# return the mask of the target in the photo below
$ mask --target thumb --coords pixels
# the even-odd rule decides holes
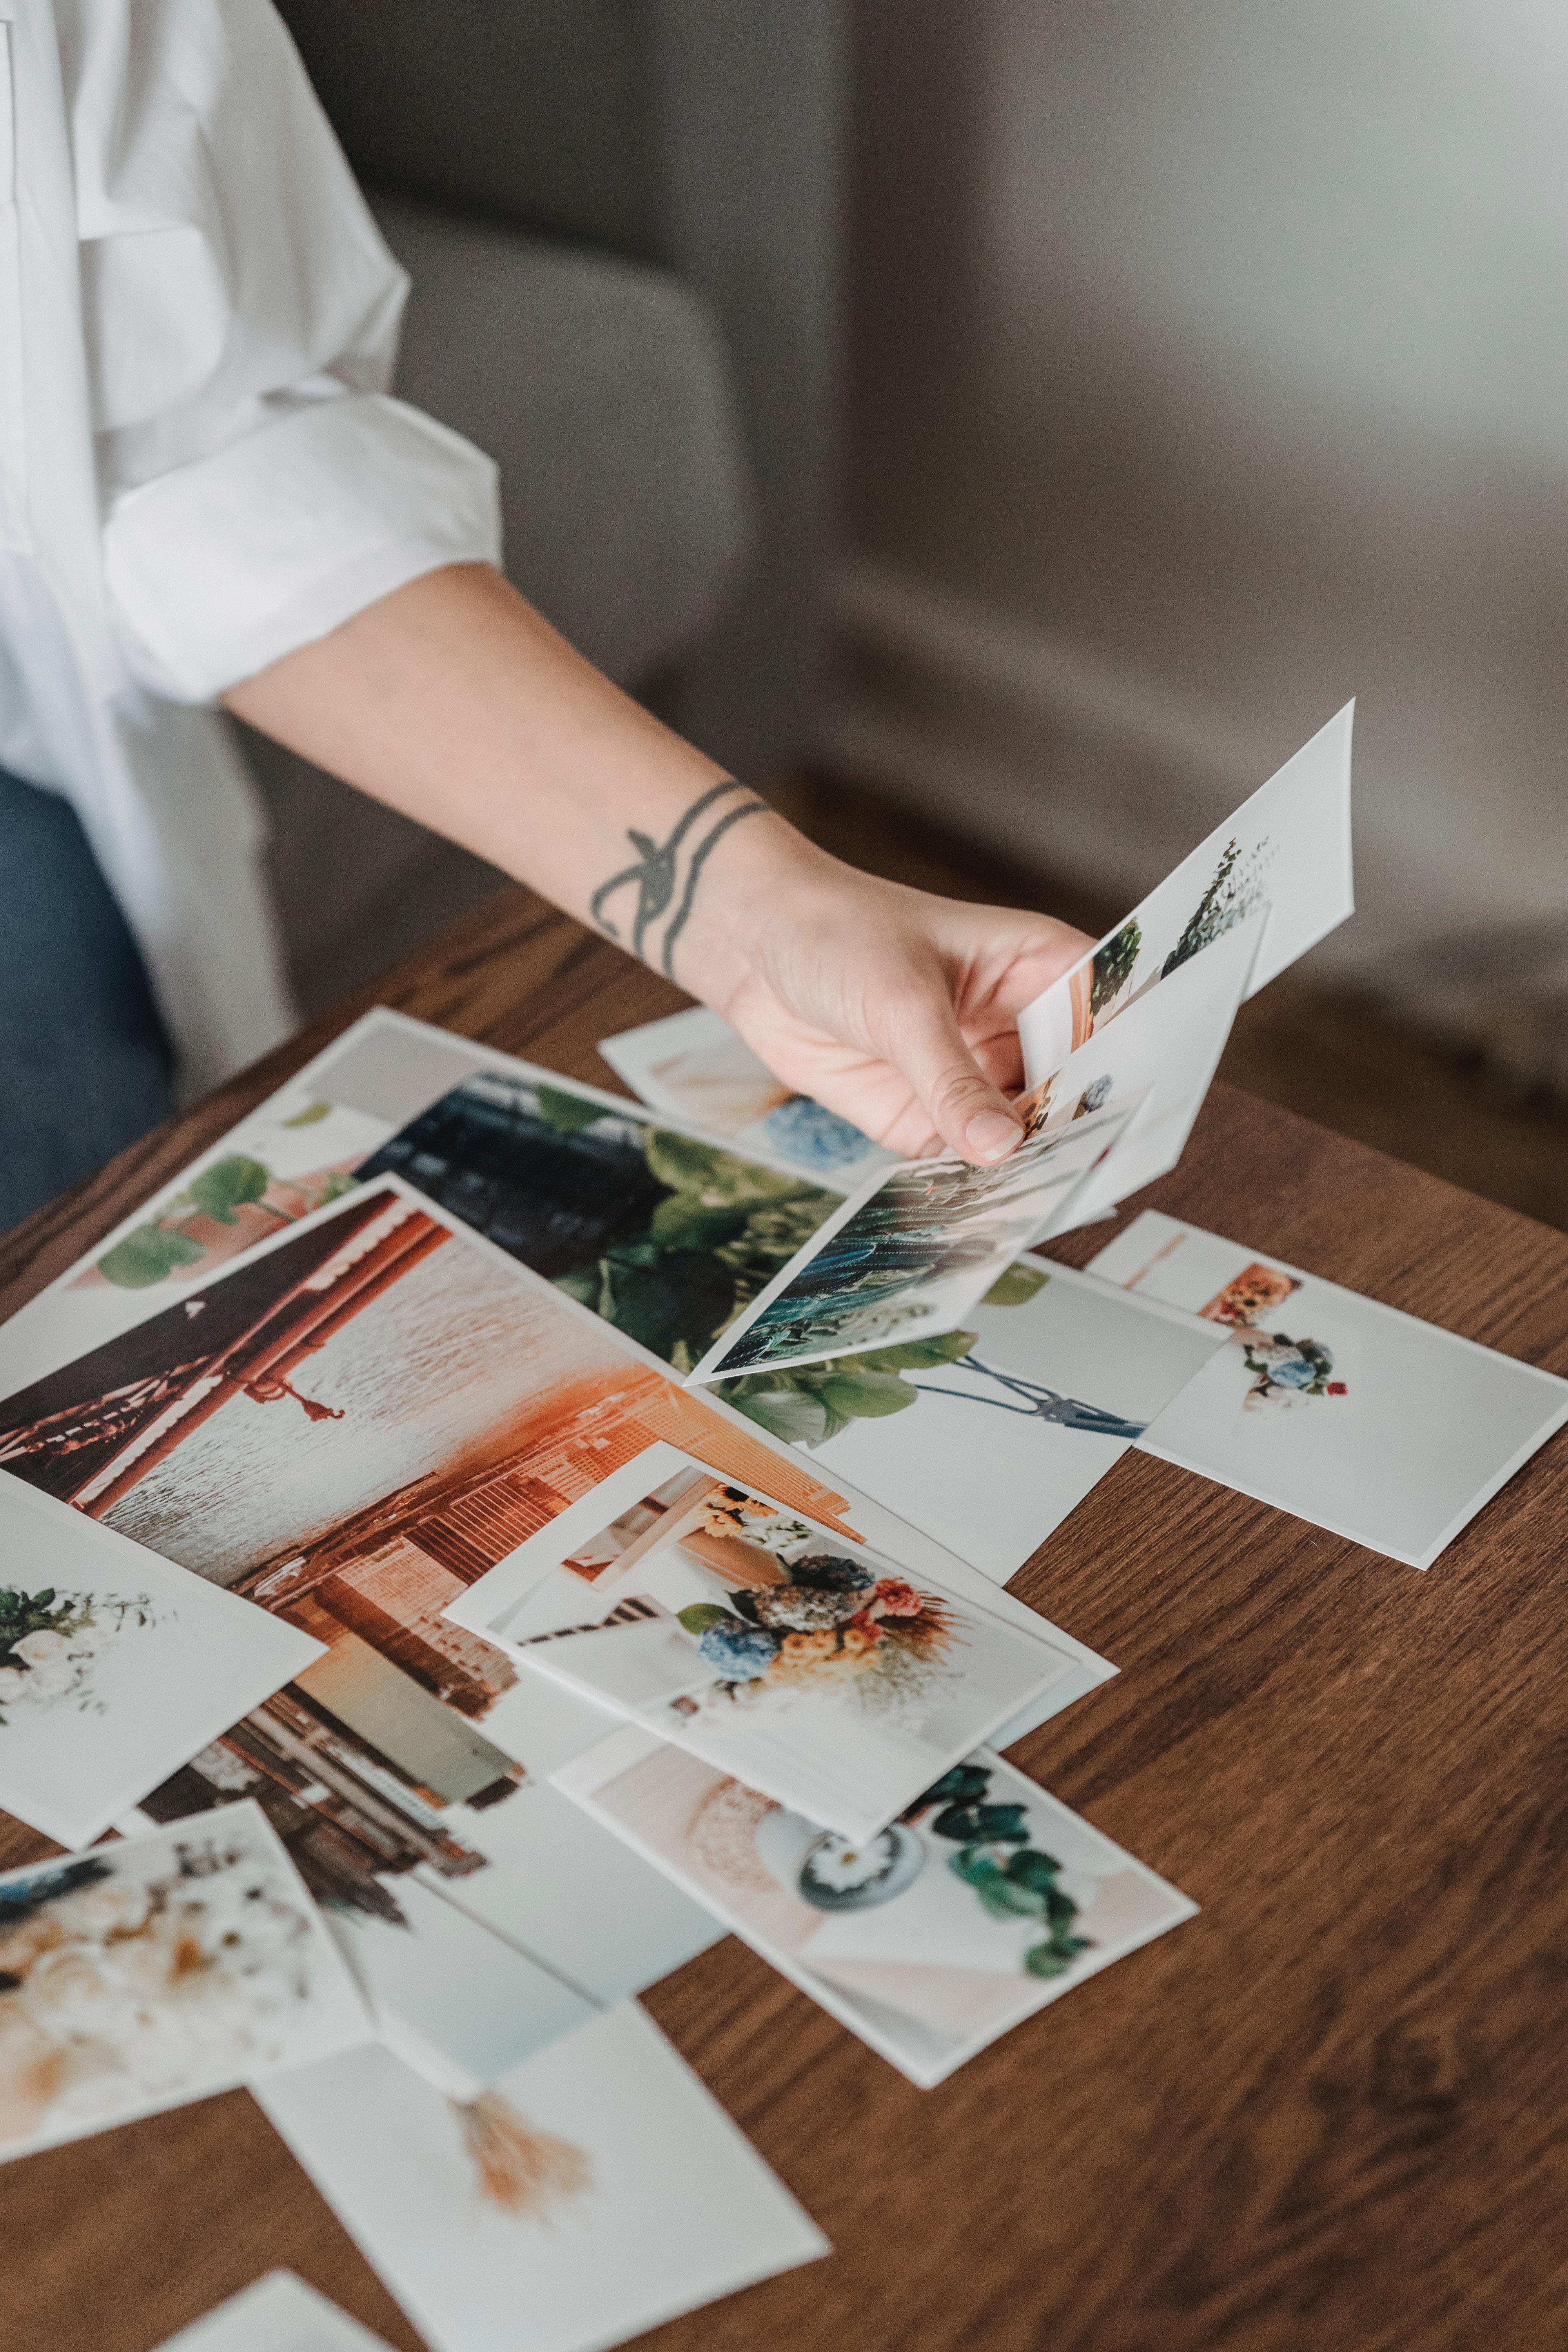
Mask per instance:
[[[916,1093],[945,1145],[972,1164],[984,1165],[1003,1160],[1020,1143],[1025,1129],[1018,1112],[979,1067],[965,1042],[945,990],[925,980],[907,1007],[904,1034],[891,1056]]]

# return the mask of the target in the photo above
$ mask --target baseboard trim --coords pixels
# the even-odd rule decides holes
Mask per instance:
[[[841,635],[922,668],[928,677],[963,690],[1003,697],[1017,709],[1101,739],[1136,755],[1184,768],[1247,793],[1279,763],[1276,749],[1257,726],[1043,625],[985,608],[890,566],[858,558],[841,566],[835,582],[835,609]]]
[[[1111,892],[1143,890],[1274,771],[1282,754],[1261,729],[1045,627],[986,609],[889,565],[857,558],[842,566],[834,583],[840,679],[825,724],[821,752],[828,762],[996,850],[1029,857]]]
[[[1256,726],[1046,628],[981,607],[896,568],[858,558],[842,566],[834,587],[840,650],[839,679],[819,740],[824,764],[994,854],[1081,884],[1129,908],[1268,776],[1289,754]],[[1568,1093],[1568,918],[1554,916],[1525,921],[1435,926],[1436,936],[1401,941],[1363,923],[1355,940],[1340,932],[1314,952],[1314,967],[1416,1017],[1447,1045],[1478,1052],[1517,1089]]]

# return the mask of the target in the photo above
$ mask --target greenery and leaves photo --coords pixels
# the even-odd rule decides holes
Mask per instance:
[[[487,1072],[451,1091],[396,1135],[359,1171],[362,1181],[394,1171],[680,1372],[688,1371],[840,1203],[838,1195],[724,1148],[658,1125],[628,1105],[623,1113],[564,1087]]]
[[[975,1404],[1063,1427],[1131,1441],[1142,1435],[1146,1425],[984,1361],[976,1353],[980,1337],[974,1330],[960,1330],[799,1367],[746,1374],[714,1384],[714,1391],[777,1438],[809,1448],[819,1447],[858,1422],[882,1418],[914,1408],[922,1395],[944,1398],[951,1404]],[[1050,1279],[1047,1266],[1021,1259],[1005,1270],[980,1303],[986,1307],[1021,1307],[1037,1296]],[[958,1365],[976,1378],[975,1389],[961,1391],[918,1380],[918,1372]]]
[[[991,1799],[992,1769],[967,1762],[951,1769],[900,1816],[956,1846],[947,1866],[973,1889],[981,1906],[992,1917],[1015,1924],[1021,1920],[1038,1922],[1040,1936],[1026,1946],[1022,1963],[1026,1973],[1045,1979],[1064,1976],[1092,1942],[1075,1932],[1080,1906],[1059,1884],[1063,1864],[1034,1843],[1024,1801],[995,1801]]]
[[[273,1169],[248,1151],[235,1150],[225,1154],[194,1175],[186,1186],[155,1204],[149,1216],[95,1260],[97,1273],[117,1287],[138,1289],[156,1286],[175,1272],[195,1268],[211,1255],[211,1244],[191,1229],[204,1220],[229,1229],[237,1224],[240,1209],[259,1204],[280,1228],[353,1189],[355,1176],[340,1169],[325,1169],[289,1181],[283,1198]],[[298,1129],[316,1125],[330,1115],[331,1105],[318,1101],[281,1125]]]

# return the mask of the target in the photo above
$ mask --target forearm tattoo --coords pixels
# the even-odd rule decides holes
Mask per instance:
[[[592,919],[612,940],[623,941],[623,931],[606,910],[616,895],[636,887],[637,901],[628,944],[632,952],[646,961],[653,961],[647,940],[649,929],[667,918],[658,951],[659,969],[673,981],[673,949],[689,915],[706,859],[724,834],[750,814],[766,811],[768,803],[732,778],[711,786],[691,803],[663,845],[630,827],[626,837],[637,854],[637,862],[614,874],[592,895],[589,909]],[[714,812],[712,823],[702,825],[710,812]]]

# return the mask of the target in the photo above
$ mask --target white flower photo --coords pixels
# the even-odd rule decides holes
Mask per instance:
[[[370,2021],[343,1962],[277,1838],[256,1806],[244,1803],[212,1819],[0,1875],[0,2159],[22,2155],[345,2049],[369,2037]]]
[[[322,1654],[322,1643],[300,1630],[259,1612],[10,1476],[0,1474],[0,1804],[67,1846],[86,1846],[185,1758]]]

